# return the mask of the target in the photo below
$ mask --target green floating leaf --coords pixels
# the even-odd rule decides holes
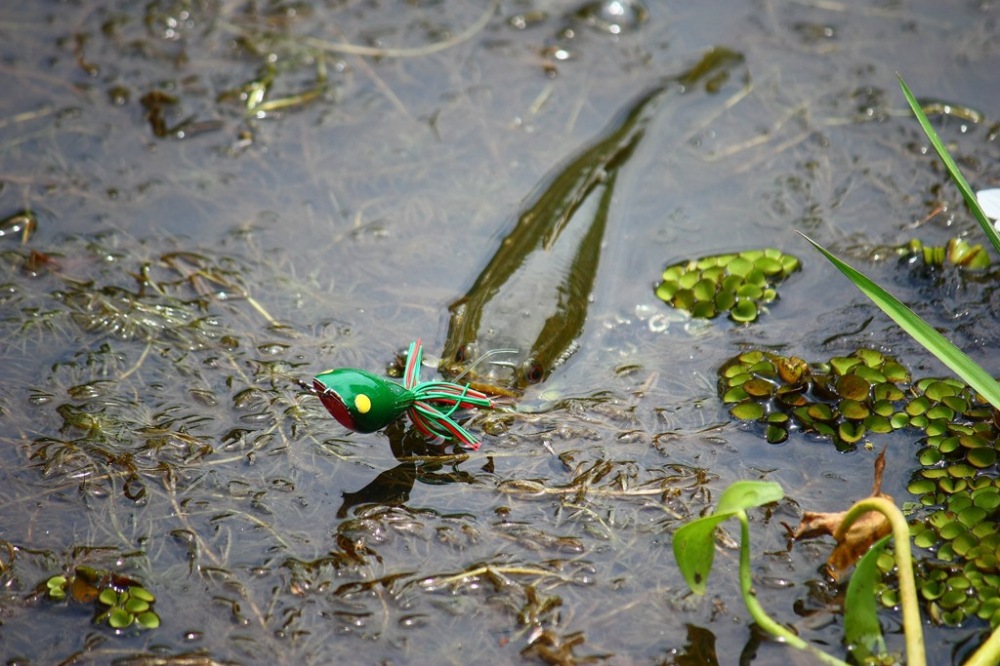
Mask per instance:
[[[46,585],[48,589],[48,596],[55,600],[61,600],[65,599],[67,595],[66,593],[67,577],[60,575],[50,577],[46,582]]]
[[[136,614],[148,611],[150,606],[147,601],[133,597],[128,599],[123,606],[129,613]]]
[[[869,659],[885,653],[886,647],[880,627],[875,599],[876,586],[881,580],[881,574],[878,567],[878,560],[892,535],[888,535],[875,543],[870,549],[858,562],[848,585],[844,605],[844,638],[859,664]]]
[[[780,500],[785,496],[779,483],[746,480],[735,482],[726,489],[720,498],[716,513],[687,523],[676,531],[673,538],[673,550],[675,558],[688,585],[693,592],[700,595],[705,593],[708,579],[714,558],[715,544],[714,531],[717,526],[740,511]]]
[[[118,602],[118,593],[112,587],[105,587],[100,593],[98,600],[101,604],[108,606],[115,606]]]
[[[132,624],[134,616],[123,608],[119,607],[113,607],[108,616],[108,624],[112,627],[118,629],[125,628]]]
[[[135,619],[138,624],[147,629],[157,629],[160,625],[160,619],[153,611],[149,611],[138,614]]]

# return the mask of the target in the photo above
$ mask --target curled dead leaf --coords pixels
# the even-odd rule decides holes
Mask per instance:
[[[827,561],[827,571],[832,578],[839,580],[870,548],[873,544],[891,531],[891,524],[882,514],[874,511],[864,514],[852,523],[846,533],[842,529],[843,519],[847,511],[838,512],[805,512],[797,528],[792,531],[791,538],[795,540],[814,538],[827,535],[835,537],[837,544]],[[881,492],[881,487],[885,464],[885,448],[875,460],[874,480],[871,497],[880,497],[892,501],[891,497]]]

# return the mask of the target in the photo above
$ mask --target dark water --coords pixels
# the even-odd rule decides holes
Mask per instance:
[[[0,236],[0,582],[0,653],[14,663],[151,663],[184,655],[239,663],[459,663],[597,660],[619,663],[730,663],[757,650],[751,663],[786,663],[800,657],[754,636],[736,592],[736,550],[721,549],[706,599],[688,597],[670,553],[670,532],[738,478],[781,481],[791,499],[754,516],[757,589],[766,608],[810,641],[840,645],[837,591],[818,573],[831,545],[806,542],[787,552],[782,522],[796,523],[800,508],[837,510],[869,492],[873,452],[838,453],[827,443],[796,436],[776,447],[734,424],[716,397],[715,368],[749,344],[820,360],[867,345],[893,353],[920,376],[943,370],[882,318],[874,310],[804,246],[796,228],[858,260],[917,235],[934,245],[975,228],[905,109],[894,75],[900,71],[917,94],[981,110],[983,123],[945,115],[935,121],[975,187],[998,187],[996,7],[985,3],[651,2],[646,20],[612,35],[575,2],[503,2],[480,30],[468,32],[490,8],[482,2],[6,2],[0,15],[0,219],[28,210],[38,216],[35,233]],[[617,182],[593,298],[578,353],[524,398],[517,418],[481,424],[490,433],[478,455],[449,457],[399,428],[370,435],[346,434],[294,381],[332,366],[382,369],[416,336],[436,355],[445,343],[448,304],[466,291],[537,186],[637,95],[688,68],[713,46],[742,52],[746,64],[710,93],[694,92],[663,104]],[[753,327],[680,322],[651,292],[662,268],[685,257],[771,245],[803,257],[805,269],[783,285],[780,301]],[[884,261],[864,264],[995,373],[991,291],[983,288],[940,289]],[[54,603],[42,595],[47,578],[83,565],[131,576],[155,593],[160,629],[116,631],[92,621],[94,604]],[[928,627],[931,663],[949,663],[978,641],[984,626],[971,622],[960,628]],[[890,436],[885,490],[903,503],[913,462],[913,438]],[[392,49],[376,58],[309,40]],[[885,613],[891,648],[902,650],[896,614]]]

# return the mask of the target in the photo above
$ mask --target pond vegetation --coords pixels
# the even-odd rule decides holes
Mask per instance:
[[[875,445],[886,442],[885,494],[891,493],[911,523],[916,589],[931,663],[963,662],[999,621],[996,424],[982,393],[953,378],[811,258],[796,228],[866,265],[990,372],[996,309],[989,252],[970,240],[970,222],[893,92],[892,69],[912,65],[908,78],[957,101],[925,103],[961,166],[986,187],[1000,180],[987,86],[976,85],[976,71],[990,72],[994,40],[978,11],[782,2],[734,11],[684,11],[622,3],[341,3],[156,1],[141,4],[15,3],[0,16],[0,71],[18,93],[0,101],[0,423],[0,652],[12,663],[290,663],[343,661],[465,663],[520,660],[556,664],[627,660],[669,664],[784,661],[788,653],[734,602],[750,581],[759,604],[809,646],[839,646],[854,593],[825,567],[831,541],[789,542],[783,523],[842,510],[869,492]],[[481,447],[427,437],[401,419],[363,433],[342,428],[301,382],[329,368],[357,368],[388,382],[406,370],[405,344],[423,337],[428,362],[410,367],[416,377],[441,369],[461,384],[470,361],[501,347],[518,351],[489,357],[492,367],[523,370],[491,411],[451,414]],[[541,274],[541,297],[521,287],[489,293],[513,309],[573,319],[569,335],[539,334],[493,313],[463,336],[449,330],[456,303],[517,280],[490,278],[489,267],[513,254],[534,261],[560,239],[581,259]],[[886,546],[859,565],[876,596],[886,654],[901,654],[898,572]],[[701,553],[719,569],[740,570],[739,585],[716,573],[705,599],[693,594],[671,555],[679,529],[710,517]],[[739,545],[712,516],[737,518],[755,537],[755,560]],[[532,236],[519,223],[563,211],[566,227]],[[935,65],[887,60],[919,47],[934,52]],[[725,499],[749,481],[769,490],[751,501]],[[552,341],[557,351],[534,360],[522,354]]]

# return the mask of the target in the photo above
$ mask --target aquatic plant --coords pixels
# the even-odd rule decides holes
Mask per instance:
[[[900,591],[896,603],[902,608],[908,665],[923,666],[926,662],[917,590],[910,551],[910,529],[902,512],[885,496],[876,490],[871,496],[854,503],[846,512],[816,514],[839,544],[849,543],[855,552],[861,555],[847,588],[844,605],[844,632],[849,651],[862,663],[882,663],[882,658],[897,661],[886,654],[874,602],[878,576],[877,569],[887,538],[875,532],[870,516],[877,511],[888,524],[895,544],[894,560]],[[705,593],[714,558],[716,528],[728,518],[737,518],[741,527],[739,574],[741,595],[750,615],[760,628],[789,645],[809,652],[823,663],[841,665],[846,663],[802,639],[798,635],[771,618],[756,599],[751,573],[750,531],[746,510],[781,500],[785,495],[777,483],[744,480],[735,482],[721,495],[715,512],[687,523],[675,532],[673,544],[674,556],[691,590],[700,596]],[[1000,658],[1000,630],[996,630],[966,662],[966,666],[980,666],[997,663]]]
[[[996,408],[1000,409],[1000,384],[992,376],[900,301],[880,286],[803,234],[805,238],[859,288],[870,300],[887,314],[912,337],[980,393]],[[922,129],[940,157],[952,179],[958,187],[966,203],[996,251],[1000,253],[1000,235],[980,205],[976,196],[902,78],[899,82],[905,96]]]
[[[710,319],[725,313],[735,322],[744,323],[755,321],[763,308],[778,297],[775,287],[800,268],[799,259],[774,248],[750,250],[737,253],[714,255],[677,263],[667,267],[662,274],[662,280],[655,291],[657,297],[676,308],[688,312],[694,317]]]
[[[70,576],[56,575],[46,580],[45,585],[47,596],[54,601],[72,600],[78,603],[95,603],[96,612],[94,621],[100,624],[105,623],[118,631],[133,625],[147,629],[157,629],[160,625],[160,619],[153,608],[155,596],[136,581],[128,577],[86,566],[78,566]]]
[[[956,626],[972,616],[1000,627],[1000,569],[996,552],[1000,542],[997,525],[1000,491],[996,474],[998,431],[993,408],[973,389],[955,378],[925,378],[911,381],[909,370],[890,357],[873,350],[860,349],[852,354],[810,364],[799,358],[758,351],[745,352],[724,363],[719,372],[719,392],[734,417],[756,423],[773,444],[785,441],[793,429],[832,440],[840,450],[853,449],[863,437],[912,428],[922,431],[921,447],[915,453],[919,466],[913,473],[907,490],[919,498],[910,515],[914,546],[934,552],[934,562],[919,562],[917,580],[920,596],[934,622]],[[897,605],[897,592],[880,583],[880,597],[885,606]]]

